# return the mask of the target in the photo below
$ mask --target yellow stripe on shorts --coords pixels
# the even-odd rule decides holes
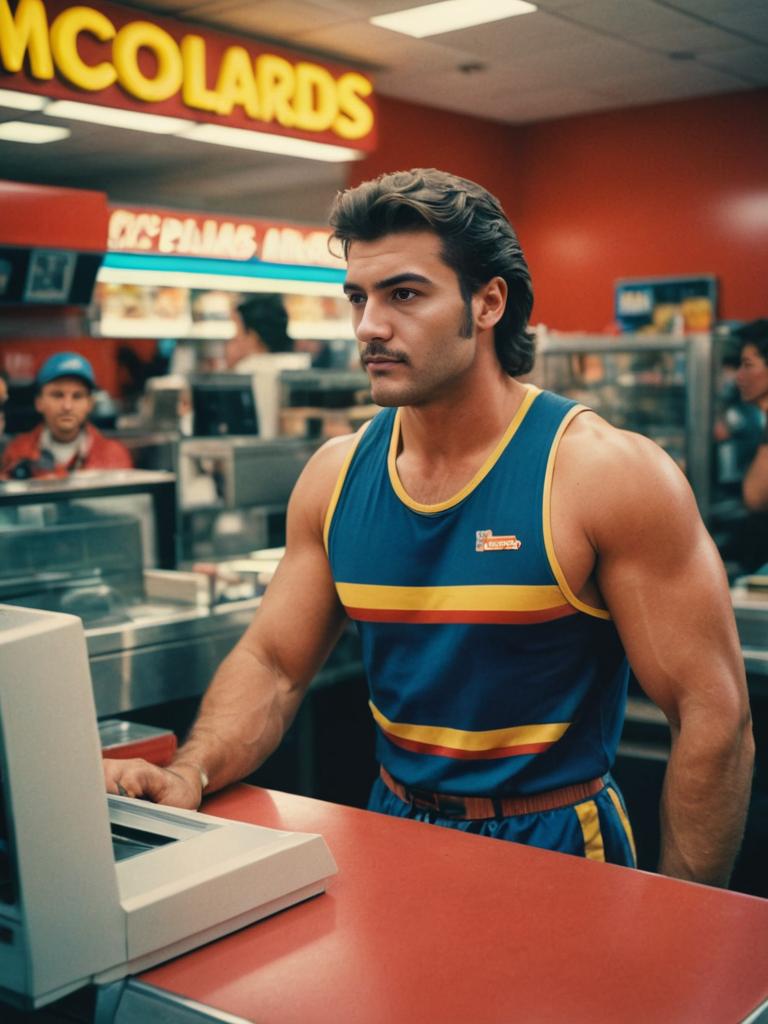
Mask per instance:
[[[594,800],[589,800],[582,803],[575,805],[574,809],[579,819],[583,837],[586,858],[604,862],[605,858],[604,844],[599,821],[599,815],[597,805]]]

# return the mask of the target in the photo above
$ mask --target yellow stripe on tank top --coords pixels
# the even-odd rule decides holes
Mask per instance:
[[[566,429],[577,415],[590,410],[583,406],[578,405],[571,408],[562,420],[551,446],[546,468],[542,508],[545,549],[553,573],[566,600],[576,609],[597,618],[611,620],[611,615],[607,609],[593,606],[581,601],[571,589],[556,555],[551,524],[551,495],[555,464],[560,441]]]
[[[598,809],[595,800],[591,800],[575,805],[574,809],[578,817],[582,832],[586,858],[605,862],[604,844],[600,826]]]
[[[443,747],[469,751],[482,751],[540,743],[554,743],[562,737],[569,727],[570,723],[555,723],[535,724],[492,730],[474,731],[460,730],[452,728],[409,724],[390,721],[370,700],[369,705],[373,716],[379,726],[392,736],[438,747]]]
[[[337,478],[324,519],[323,540],[326,554],[329,550],[329,536],[331,524],[347,474],[356,450],[370,421],[366,421],[359,429],[345,457]]]
[[[343,583],[336,583],[337,591],[342,602],[347,608],[357,608],[399,610],[419,610],[538,611],[560,607],[567,604],[559,587],[554,585],[511,585],[483,585],[432,587],[405,587]]]

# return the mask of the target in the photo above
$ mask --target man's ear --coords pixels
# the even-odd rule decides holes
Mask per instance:
[[[36,411],[42,415],[42,411],[40,403],[42,398],[41,393],[37,393],[34,398],[34,403]]]
[[[493,328],[500,320],[505,310],[508,296],[508,287],[506,282],[501,276],[496,276],[482,286],[473,296],[472,302],[476,327],[480,330],[488,330]]]

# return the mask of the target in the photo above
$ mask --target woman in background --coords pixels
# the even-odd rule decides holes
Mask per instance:
[[[759,320],[742,328],[739,332],[741,338],[740,361],[735,379],[743,401],[758,407],[768,419],[768,320]],[[749,466],[742,482],[742,495],[745,506],[751,511],[768,511],[768,421],[760,439],[756,453]]]

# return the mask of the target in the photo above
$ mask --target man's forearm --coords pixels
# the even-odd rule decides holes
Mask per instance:
[[[202,788],[213,791],[250,774],[276,749],[300,705],[303,690],[280,675],[276,668],[267,664],[246,648],[238,645],[221,664],[203,700],[199,714],[187,739],[177,752],[170,768],[189,775],[188,769],[199,774]]]
[[[739,726],[730,739],[711,735],[711,728],[691,722],[673,737],[672,749],[664,783],[661,806],[661,840],[660,873],[705,884],[726,887],[741,843],[750,794],[755,749],[749,722]]]

